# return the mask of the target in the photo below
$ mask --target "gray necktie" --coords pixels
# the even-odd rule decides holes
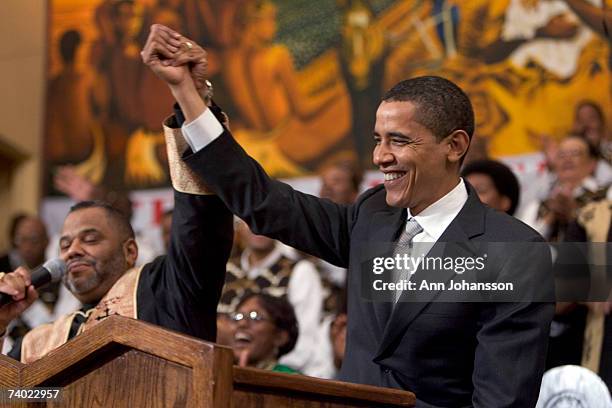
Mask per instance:
[[[398,255],[402,255],[407,254],[410,258],[412,247],[412,241],[414,237],[423,231],[423,229],[418,223],[415,218],[411,218],[406,221],[406,224],[397,242],[392,255],[394,259]],[[410,279],[410,271],[406,269],[394,269],[392,275],[392,282],[398,282],[403,279]],[[394,292],[394,301],[396,304],[402,293],[401,289]]]

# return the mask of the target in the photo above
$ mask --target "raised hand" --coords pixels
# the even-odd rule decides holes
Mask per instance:
[[[247,349],[245,349],[241,351],[239,356],[238,365],[240,367],[247,367],[249,363],[250,351]]]
[[[203,90],[208,89],[207,83],[208,71],[208,63],[207,54],[205,50],[195,42],[184,37],[182,37],[184,45],[174,54],[174,58],[172,60],[172,66],[176,67],[181,66],[188,66],[193,80],[198,90]]]
[[[144,63],[150,67],[156,75],[167,83],[174,97],[179,104],[187,122],[193,121],[207,109],[202,93],[206,88],[206,77],[208,64],[205,51],[194,42],[182,36],[170,28],[155,23],[151,28],[147,42],[141,54]]]
[[[54,177],[54,185],[57,190],[62,192],[76,202],[92,200],[96,198],[97,192],[97,186],[87,178],[79,173],[74,166],[67,165],[60,167]]]
[[[173,59],[182,46],[186,48],[193,47],[192,43],[186,40],[182,41],[181,35],[168,27],[158,24],[153,24],[145,45],[141,53],[141,57],[144,63],[151,68],[153,72],[170,86],[176,86],[181,85],[186,81],[191,81],[191,74],[188,67],[184,65],[172,65]]]

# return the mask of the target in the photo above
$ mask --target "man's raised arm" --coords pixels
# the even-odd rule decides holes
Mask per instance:
[[[182,133],[190,147],[183,156],[184,162],[222,199],[232,212],[247,222],[255,233],[269,236],[337,265],[347,267],[351,229],[359,204],[348,208],[294,190],[288,185],[271,179],[260,166],[236,143],[227,129],[222,126],[200,96],[199,85],[205,86],[206,52],[194,42],[163,26],[154,25],[142,54],[143,60],[158,76],[168,84],[185,117]]]

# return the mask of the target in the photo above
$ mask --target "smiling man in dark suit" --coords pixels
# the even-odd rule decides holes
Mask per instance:
[[[142,53],[143,61],[169,85],[185,117],[182,133],[190,147],[182,158],[238,216],[247,222],[254,232],[269,236],[339,266],[348,268],[348,326],[346,354],[339,378],[352,382],[405,389],[415,392],[419,406],[531,407],[535,405],[543,372],[549,327],[553,312],[553,303],[519,302],[438,302],[434,291],[416,303],[407,291],[381,302],[363,299],[362,246],[388,241],[423,243],[452,242],[474,245],[492,242],[541,242],[542,238],[532,229],[508,216],[485,207],[472,188],[459,177],[460,166],[469,146],[474,127],[474,116],[469,98],[454,84],[440,77],[422,77],[400,82],[385,95],[376,114],[374,164],[384,173],[385,183],[363,193],[354,205],[344,206],[295,191],[288,185],[269,178],[261,167],[243,151],[217,117],[199,97],[198,88],[206,68],[206,53],[192,41],[165,27],[156,24]],[[544,274],[546,261],[523,262],[510,254],[493,251],[488,260],[488,274],[498,281],[507,276],[520,276],[525,286],[552,286],[551,276]],[[455,275],[449,272],[442,281],[447,282]]]

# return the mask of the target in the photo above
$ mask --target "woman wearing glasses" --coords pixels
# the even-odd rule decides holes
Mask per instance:
[[[232,344],[234,352],[235,362],[242,367],[248,366],[280,372],[293,373],[298,373],[297,371],[278,363],[278,358],[294,349],[298,336],[298,326],[294,311],[290,303],[284,298],[275,297],[267,294],[249,294],[241,300],[231,318],[234,324],[234,333]]]

